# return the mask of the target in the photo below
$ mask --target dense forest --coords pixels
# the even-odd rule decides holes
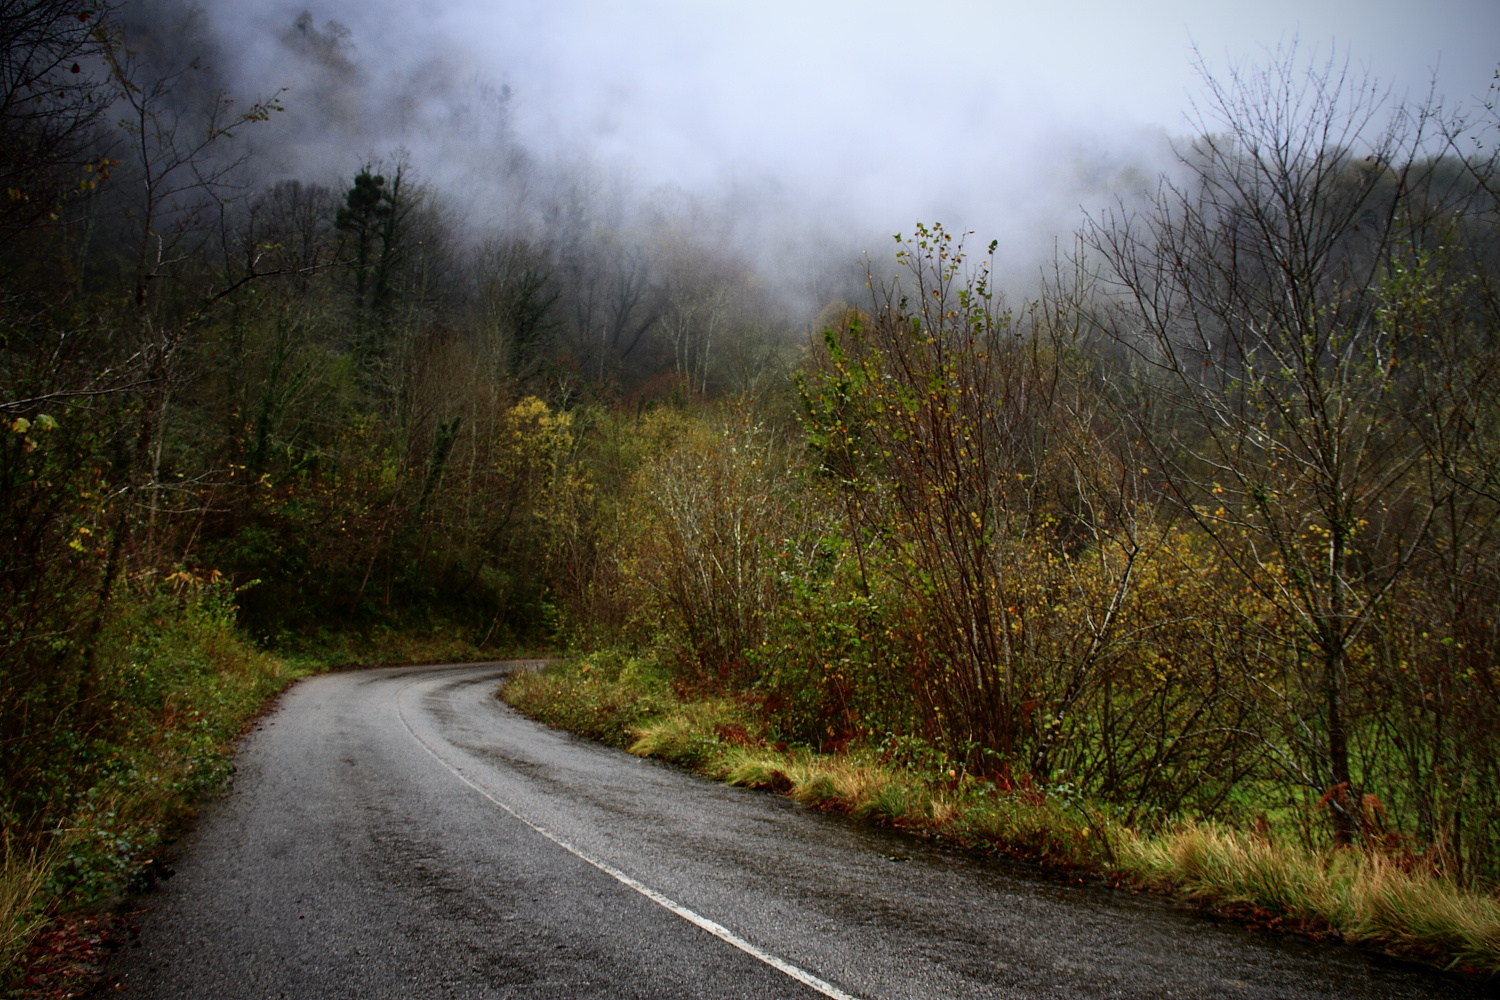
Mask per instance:
[[[536,193],[523,222],[475,234],[463,192],[433,188],[399,155],[349,162],[341,179],[267,175],[253,138],[283,113],[279,97],[235,102],[199,67],[104,5],[73,0],[0,2],[0,698],[6,844],[36,843],[67,817],[125,710],[170,713],[173,693],[136,660],[109,649],[112,621],[169,614],[211,593],[262,648],[290,653],[334,634],[447,629],[482,651],[531,646],[627,649],[656,659],[685,689],[740,692],[785,741],[826,751],[918,740],[994,783],[1086,798],[1135,827],[1200,816],[1277,830],[1308,845],[1381,843],[1471,888],[1500,884],[1500,201],[1496,107],[1402,103],[1342,67],[1285,60],[1206,83],[1198,132],[1176,144],[1180,163],[1141,204],[1082,219],[1076,241],[1026,299],[1007,300],[974,237],[920,225],[859,279],[831,289],[815,322],[790,308],[690,210],[661,201],[626,210],[585,180]]]

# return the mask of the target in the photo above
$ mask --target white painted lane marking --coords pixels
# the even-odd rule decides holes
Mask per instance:
[[[757,947],[718,923],[697,913],[606,863],[593,857],[544,827],[534,822],[488,792],[465,775],[442,757],[414,731],[406,715],[402,700],[407,691],[420,681],[414,679],[399,691],[397,697],[398,715],[413,739],[436,760],[462,782],[508,814],[572,854],[682,918],[751,956],[833,1000],[859,1000],[854,996],[845,992],[804,970]]]

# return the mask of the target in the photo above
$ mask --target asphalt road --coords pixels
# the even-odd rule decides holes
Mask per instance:
[[[1159,899],[1058,882],[1027,866],[934,849],[924,842],[804,809],[779,796],[725,787],[534,724],[495,699],[496,684],[512,664],[371,670],[322,676],[298,684],[242,743],[233,789],[209,809],[181,846],[174,877],[135,902],[140,939],[113,958],[101,993],[152,998],[624,998],[1015,997],[1447,998],[1481,995],[1472,984],[1340,948],[1248,930]]]

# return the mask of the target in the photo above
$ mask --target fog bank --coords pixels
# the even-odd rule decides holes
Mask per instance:
[[[461,208],[460,217],[475,227],[546,225],[547,206],[585,197],[593,211],[627,216],[667,204],[683,207],[771,274],[800,269],[803,258],[835,248],[885,253],[890,234],[933,220],[1000,242],[1000,267],[1028,273],[1090,211],[1148,187],[1170,160],[1170,139],[1187,131],[1183,113],[1196,86],[1195,57],[1214,73],[1295,39],[1311,59],[1344,52],[1402,94],[1422,95],[1436,74],[1439,89],[1460,101],[1483,91],[1499,57],[1500,6],[1479,0],[1426,4],[1328,2],[1311,9],[1285,1],[1220,13],[1187,3],[1041,5],[1009,2],[730,4],[660,0],[621,5],[582,0],[535,4],[450,0],[420,4],[293,0],[252,5],[206,0],[200,24],[218,72],[238,94],[281,94],[285,109],[256,140],[263,171],[331,180],[349,175],[364,161],[401,154]]]

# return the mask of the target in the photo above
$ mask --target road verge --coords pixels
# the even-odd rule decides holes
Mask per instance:
[[[676,689],[646,661],[608,657],[578,657],[510,677],[499,692],[504,701],[537,720],[728,783],[782,793],[810,806],[877,822],[965,847],[1036,861],[1072,878],[1100,877],[1125,890],[1162,892],[1197,901],[1253,926],[1345,941],[1471,976],[1500,978],[1500,898],[1467,890],[1432,873],[1394,844],[1316,853],[1264,833],[1207,822],[1180,822],[1154,830],[1132,829],[1111,819],[1105,809],[1056,788],[1041,788],[968,774],[916,739],[891,737],[881,744],[826,754],[773,741],[750,698]]]

